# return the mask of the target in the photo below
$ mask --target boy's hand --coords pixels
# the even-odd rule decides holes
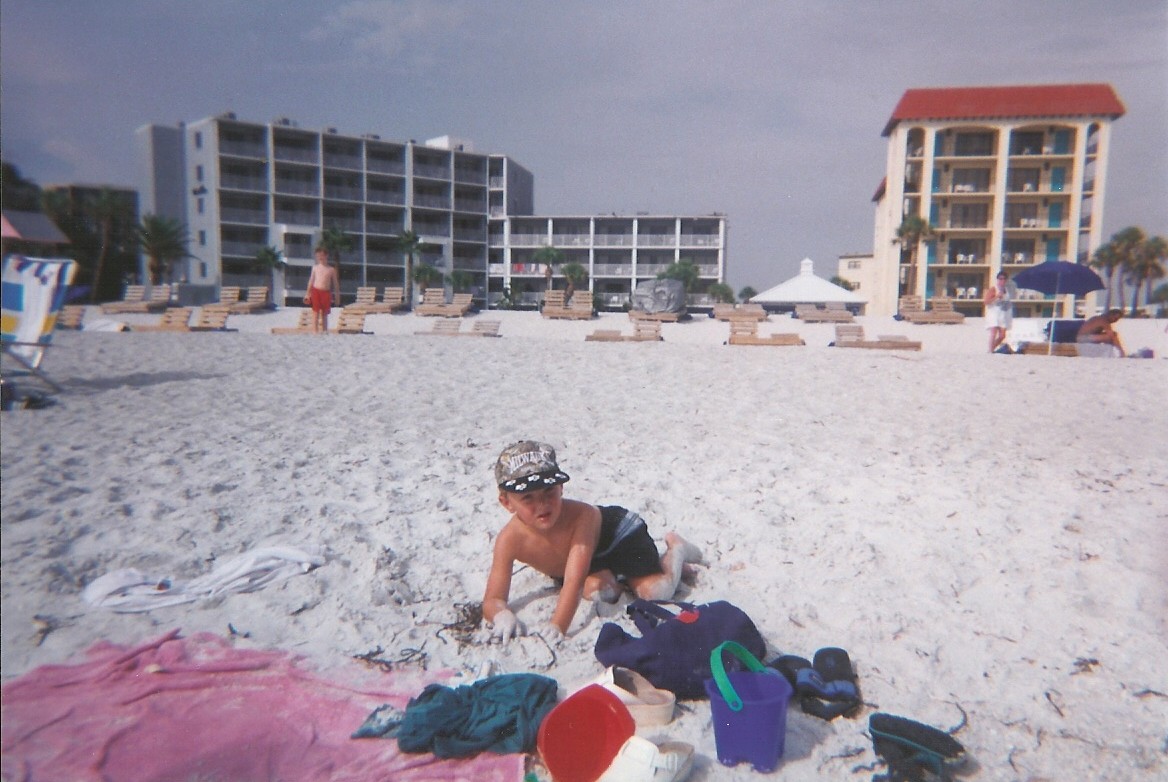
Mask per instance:
[[[548,623],[540,627],[540,628],[535,634],[541,637],[550,646],[555,647],[565,640],[565,634],[554,624]]]
[[[511,638],[525,635],[525,628],[512,611],[505,609],[496,613],[490,628],[490,637],[492,641],[497,640],[506,644]]]

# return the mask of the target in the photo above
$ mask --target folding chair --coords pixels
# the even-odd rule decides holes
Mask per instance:
[[[58,393],[63,389],[40,370],[44,354],[51,342],[57,317],[63,307],[68,289],[76,270],[76,263],[69,259],[30,258],[11,254],[4,259],[0,292],[0,303],[2,310],[0,329],[4,357],[10,358],[24,368],[24,372],[35,377]]]

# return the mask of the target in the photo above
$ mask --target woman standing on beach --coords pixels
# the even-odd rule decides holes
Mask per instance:
[[[1007,331],[1012,326],[1013,306],[1013,300],[1015,296],[1015,287],[1008,279],[1007,274],[1003,271],[998,273],[995,285],[988,288],[984,297],[986,325],[990,332],[989,339],[989,352],[992,353],[1005,342]]]

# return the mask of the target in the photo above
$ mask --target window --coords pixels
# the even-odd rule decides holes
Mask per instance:
[[[196,180],[199,182],[203,182],[204,178],[204,170],[202,165],[196,165]]]
[[[853,260],[848,262],[847,267],[850,271],[851,270],[859,269],[861,265],[860,261]]]
[[[994,136],[991,132],[978,132],[976,133],[960,133],[956,134],[954,151],[956,156],[993,156]]]
[[[197,150],[202,148],[202,132],[194,132],[194,145]]]
[[[197,213],[201,215],[205,213],[205,199],[201,197],[197,199]]]
[[[199,265],[199,276],[205,279],[208,275],[208,271],[206,262],[201,261]]]
[[[198,240],[199,246],[206,246],[206,230],[199,230],[198,235]]]

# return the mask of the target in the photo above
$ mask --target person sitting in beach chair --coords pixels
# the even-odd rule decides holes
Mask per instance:
[[[1079,329],[1076,339],[1076,343],[1097,344],[1106,344],[1114,346],[1118,350],[1121,357],[1126,355],[1118,334],[1112,326],[1124,316],[1122,310],[1112,309],[1101,315],[1088,318]]]
[[[491,637],[504,642],[525,632],[508,603],[514,562],[519,561],[554,579],[562,588],[550,622],[536,633],[550,643],[558,643],[567,631],[582,598],[616,603],[625,585],[643,599],[667,600],[675,594],[684,563],[700,561],[701,551],[675,533],[666,534],[666,553],[660,557],[642,517],[619,506],[598,507],[584,502],[563,498],[561,485],[570,479],[558,466],[554,449],[548,444],[524,440],[504,448],[494,468],[500,503],[512,516],[495,540],[492,563],[482,604],[484,618],[490,623]]]

